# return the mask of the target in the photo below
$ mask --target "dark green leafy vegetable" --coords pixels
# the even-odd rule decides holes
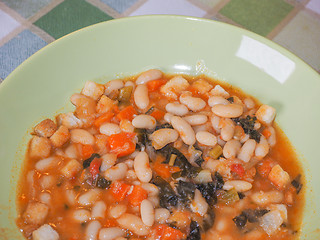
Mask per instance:
[[[239,199],[243,199],[245,196],[245,194],[241,192],[238,192]]]
[[[217,172],[216,171],[212,182],[205,183],[201,184],[197,184],[196,187],[201,193],[202,195],[206,200],[209,205],[212,206],[215,204],[216,204],[217,200],[216,191],[222,189],[224,182],[222,176]]]
[[[152,107],[145,112],[145,114],[149,114],[148,115],[152,113],[154,110],[155,109],[153,105]]]
[[[99,154],[95,153],[93,153],[89,158],[83,161],[83,168],[85,169],[89,167],[94,158],[100,158],[101,156]]]
[[[168,123],[165,123],[161,125],[157,125],[155,129],[155,131],[160,129],[167,128],[173,129],[173,126],[172,125]]]
[[[234,101],[234,97],[230,97],[226,99],[231,103],[235,102]]]
[[[201,238],[200,228],[198,223],[195,221],[191,221],[190,226],[190,230],[189,234],[187,238],[187,240],[200,240]]]
[[[112,182],[109,180],[107,180],[101,176],[99,176],[97,182],[97,187],[104,189],[106,189],[110,186]]]
[[[195,160],[194,161],[200,168],[201,166],[201,165],[204,161],[203,157],[203,153],[201,149],[200,148],[197,143],[193,146],[196,151],[197,151],[197,155]]]
[[[194,193],[196,188],[195,184],[190,182],[186,182],[179,180],[177,184],[176,183],[176,188],[179,196],[179,200],[184,203],[190,203],[191,201],[194,197]]]
[[[299,174],[291,183],[294,188],[295,186],[297,194],[299,194],[300,190],[301,191],[303,184],[301,182],[301,174]]]
[[[247,222],[254,223],[259,221],[260,220],[258,219],[270,211],[266,209],[245,209],[247,210],[243,210],[240,215],[236,216],[233,220],[236,225],[239,229],[241,229],[245,226]]]
[[[226,191],[220,191],[219,194],[219,201],[223,202],[227,204],[231,204],[240,200],[239,196],[236,190],[234,188]]]
[[[169,183],[159,176],[155,177],[152,182],[160,189],[159,196],[160,202],[160,206],[165,208],[169,209],[173,206],[176,206],[178,203],[178,197],[172,188]]]
[[[213,226],[215,219],[215,214],[212,208],[210,207],[209,207],[206,214],[205,214],[203,218],[202,229],[205,233],[207,231]]]
[[[165,159],[164,163],[169,163],[171,155],[174,154],[177,156],[174,163],[174,166],[177,166],[182,170],[181,175],[183,177],[193,178],[198,175],[198,174],[201,170],[201,168],[192,166],[191,164],[183,154],[177,149],[170,145],[166,145],[166,146],[159,150],[157,151],[164,156],[165,156],[166,160]]]
[[[255,122],[257,119],[256,117],[252,117],[248,115],[246,118],[234,118],[232,119],[236,124],[241,126],[246,134],[248,134],[250,138],[255,140],[258,144],[260,141],[261,133],[254,129],[254,126]]]

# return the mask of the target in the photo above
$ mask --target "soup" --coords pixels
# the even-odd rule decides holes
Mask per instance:
[[[57,115],[55,120],[46,119],[35,126],[28,148],[24,168],[20,179],[21,187],[17,195],[18,213],[17,224],[26,239],[106,240],[111,239],[159,239],[163,240],[176,239],[298,239],[304,201],[303,196],[303,172],[289,142],[274,122],[276,111],[272,106],[262,104],[235,88],[204,76],[166,75],[155,68],[126,79],[118,79],[101,84],[88,80],[80,93],[73,94],[70,99],[76,111]]]

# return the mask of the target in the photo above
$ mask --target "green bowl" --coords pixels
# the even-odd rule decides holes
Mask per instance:
[[[320,158],[316,150],[319,146],[320,127],[319,123],[320,115],[320,76],[296,56],[272,42],[251,32],[220,22],[195,18],[178,16],[163,16],[157,15],[118,19],[94,25],[66,36],[50,44],[28,59],[11,74],[0,86],[0,157],[1,161],[0,176],[0,234],[3,239],[24,239],[15,224],[16,212],[15,198],[22,163],[32,128],[36,123],[46,118],[52,118],[59,112],[73,109],[68,100],[72,93],[78,92],[87,80],[104,81],[136,74],[147,69],[155,67],[169,73],[206,74],[239,87],[264,103],[274,106],[277,110],[277,122],[291,141],[301,160],[306,176],[306,205],[303,218],[301,239],[320,239],[319,223],[320,219]]]

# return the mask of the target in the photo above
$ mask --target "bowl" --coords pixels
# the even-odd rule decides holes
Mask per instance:
[[[293,54],[272,42],[251,32],[221,22],[182,16],[163,16],[159,15],[117,19],[91,26],[68,35],[48,45],[28,59],[9,75],[0,87],[0,157],[1,161],[0,178],[1,182],[0,209],[0,234],[3,239],[24,239],[15,224],[16,213],[15,197],[21,168],[31,131],[33,125],[46,118],[53,118],[58,112],[72,110],[69,100],[71,94],[80,90],[86,80],[95,80],[100,82],[136,74],[147,69],[156,67],[168,73],[205,74],[239,87],[264,103],[274,106],[278,110],[276,121],[291,141],[301,161],[306,177],[306,205],[304,210],[301,237],[303,239],[320,239],[320,233],[320,175],[317,171],[320,167],[318,148],[320,129],[319,121],[320,117],[320,77],[314,70]]]

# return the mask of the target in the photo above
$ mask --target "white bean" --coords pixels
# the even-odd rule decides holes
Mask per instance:
[[[170,216],[170,211],[168,209],[164,208],[159,208],[155,209],[155,221],[160,224],[164,224],[166,221]]]
[[[189,111],[187,107],[185,105],[178,103],[168,103],[166,106],[166,111],[170,113],[178,116],[182,116],[186,115]]]
[[[125,205],[120,204],[118,205],[117,205],[113,207],[109,210],[109,215],[113,218],[118,218],[127,211],[127,206]]]
[[[245,162],[249,162],[249,161],[253,155],[256,147],[256,141],[252,139],[248,139],[241,148],[239,152],[237,157],[241,160]]]
[[[40,181],[40,185],[42,189],[47,189],[51,187],[55,184],[55,177],[51,175],[42,175],[39,180]]]
[[[93,135],[87,131],[83,129],[73,129],[70,131],[71,137],[71,141],[76,143],[80,143],[86,145],[93,145],[95,143],[95,139]]]
[[[160,79],[162,76],[162,72],[160,70],[156,69],[152,69],[148,70],[144,72],[137,78],[136,83],[137,84],[143,84],[148,82],[152,80]]]
[[[255,151],[255,156],[259,159],[261,159],[265,157],[269,152],[269,146],[268,142],[264,136],[262,135],[261,134],[260,141],[257,145]]]
[[[123,162],[129,167],[127,168],[131,169],[133,168],[134,161],[132,159],[128,159]]]
[[[119,180],[125,178],[128,168],[126,164],[124,163],[119,163],[114,166],[110,168],[105,171],[104,176],[105,178],[112,181]]]
[[[121,228],[117,227],[111,227],[109,228],[102,228],[99,233],[99,240],[113,240],[119,237],[124,237],[125,235],[125,233]]]
[[[221,118],[215,115],[213,115],[210,120],[211,120],[211,123],[213,128],[218,135],[221,131],[220,126],[220,122]]]
[[[48,157],[50,158],[46,158],[38,161],[35,165],[35,169],[40,172],[44,172],[48,170],[57,166],[59,161],[60,160],[56,157]]]
[[[229,190],[233,188],[238,192],[244,192],[250,190],[252,188],[252,184],[246,181],[240,180],[229,180],[228,182],[227,180],[223,186],[224,191],[225,190]]]
[[[148,182],[151,180],[152,176],[152,171],[149,165],[149,158],[147,153],[145,152],[141,152],[135,157],[134,162],[134,169],[138,178],[141,182]]]
[[[243,112],[243,106],[236,104],[231,104],[225,105],[221,104],[217,104],[212,107],[212,112],[216,115],[220,117],[229,118],[235,118],[241,116]]]
[[[142,222],[147,226],[152,226],[154,222],[155,215],[153,206],[151,202],[147,199],[146,199],[142,201],[140,206],[141,216]]]
[[[235,158],[240,150],[241,146],[241,144],[238,140],[232,139],[228,141],[227,141],[223,148],[223,153],[224,157],[228,159],[233,158]]]
[[[199,143],[204,145],[213,147],[214,146],[217,144],[217,137],[211,133],[207,131],[200,131],[196,133],[196,138]]]
[[[78,199],[78,203],[83,206],[90,206],[94,203],[99,199],[101,194],[101,190],[99,189],[90,189],[85,193],[81,195]]]
[[[255,204],[260,205],[267,205],[271,203],[281,203],[284,197],[283,193],[279,191],[274,190],[272,191],[267,192],[259,191],[261,192],[256,192],[250,195],[251,199]]]
[[[146,109],[148,107],[149,103],[148,89],[146,85],[142,84],[137,86],[134,92],[134,101],[137,107],[142,110]]]
[[[89,211],[85,209],[78,209],[73,212],[73,219],[80,223],[82,223],[88,221],[90,217],[90,211]]]
[[[157,196],[159,193],[159,188],[155,185],[151,183],[143,183],[142,182],[141,187],[147,191],[149,196]]]
[[[76,198],[77,196],[74,190],[72,189],[67,189],[65,193],[68,204],[72,206],[75,205],[76,202]]]
[[[220,96],[211,96],[208,100],[208,105],[211,107],[215,106],[213,105],[221,104],[226,105],[230,103],[228,100]]]
[[[208,209],[208,204],[204,198],[203,198],[201,193],[197,188],[195,191],[194,199],[191,204],[190,206],[191,210],[195,213],[197,213],[201,216],[204,216],[206,213]]]
[[[251,109],[255,107],[255,102],[250,98],[245,98],[244,101],[245,106],[249,109]]]
[[[193,115],[185,116],[183,119],[187,121],[191,126],[195,126],[204,124],[205,123],[208,121],[208,117],[206,115],[200,114],[195,114]]]
[[[126,119],[122,119],[124,120],[121,120],[119,126],[122,131],[127,132],[134,132],[134,127],[130,121]]]
[[[152,142],[153,147],[157,150],[162,148],[166,145],[177,140],[179,136],[178,132],[176,130],[167,128],[163,128],[156,131],[151,134],[150,139]]]
[[[107,82],[105,85],[105,94],[108,95],[114,91],[115,90],[116,90],[120,89],[124,87],[124,85],[123,81],[119,80],[114,80]]]
[[[102,124],[99,129],[100,133],[101,133],[108,136],[115,134],[117,134],[121,132],[121,130],[119,126],[117,124],[113,123],[104,123],[106,124]]]
[[[45,204],[50,205],[51,197],[52,196],[48,193],[46,192],[42,192],[44,193],[39,194],[39,198],[40,202],[44,203]]]
[[[97,202],[96,202],[92,208],[92,210],[91,217],[94,218],[103,218],[105,217],[106,205],[104,202],[105,201],[99,201]]]
[[[192,128],[189,123],[188,123],[180,117],[176,116],[175,116],[171,118],[171,123],[175,130],[177,130],[179,133],[181,138],[185,144],[189,145],[193,145],[196,141],[194,130]]]
[[[132,120],[132,125],[136,128],[150,129],[154,129],[156,126],[156,119],[150,115],[142,114],[137,116]]]
[[[137,177],[135,171],[130,169],[131,170],[128,170],[126,175],[126,179],[132,181],[137,180]]]
[[[222,140],[227,141],[231,140],[233,138],[234,134],[235,126],[232,120],[230,119],[223,119],[223,125],[221,129],[221,136]]]
[[[166,113],[164,116],[164,120],[168,123],[171,123],[171,120],[174,115],[170,113]]]
[[[101,166],[100,168],[101,172],[105,172],[108,169],[115,165],[117,159],[117,155],[112,153],[108,153],[101,156],[102,160]]]
[[[276,143],[276,135],[275,130],[274,128],[270,126],[270,127],[267,128],[268,130],[271,134],[268,139],[268,142],[271,147],[273,147]]]
[[[202,99],[201,98],[193,97],[188,93],[182,93],[179,98],[180,102],[185,105],[191,110],[195,112],[198,111],[202,110],[206,106],[206,102]]]
[[[135,87],[135,83],[131,81],[126,81],[124,86],[127,87],[128,86],[132,86],[134,90]]]
[[[159,207],[160,203],[160,200],[158,196],[151,196],[147,198],[149,199],[148,200],[152,203],[154,208]]]
[[[148,235],[149,231],[150,231],[149,227],[145,225],[139,217],[135,215],[127,213],[126,213],[121,216],[121,217],[117,219],[118,224],[123,228],[127,229],[140,236],[143,236]]]
[[[85,240],[96,240],[98,235],[98,233],[101,227],[101,225],[99,221],[91,221],[88,225],[85,232]]]

